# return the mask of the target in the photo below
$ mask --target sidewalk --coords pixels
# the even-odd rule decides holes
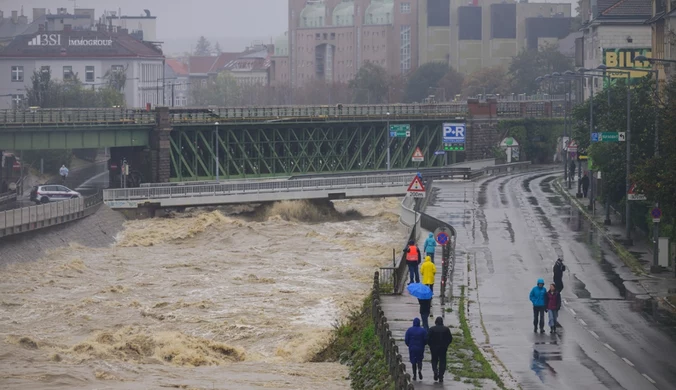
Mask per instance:
[[[404,341],[406,330],[411,327],[413,318],[420,317],[418,300],[405,290],[402,295],[381,295],[381,304],[387,318],[393,337],[396,341],[400,353],[406,366],[408,372],[412,377],[411,365],[409,359],[408,349]],[[485,389],[499,389],[493,381],[464,378],[449,372],[450,366],[460,364],[452,357],[448,359],[446,372],[444,376],[444,383],[434,382],[429,348],[426,348],[423,363],[423,380],[413,381],[414,389],[454,389],[467,390],[480,388]],[[446,305],[441,308],[439,295],[441,284],[441,249],[438,245],[435,255],[436,271],[434,289],[435,295],[432,301],[432,317],[428,319],[430,327],[434,326],[435,319],[439,316],[444,317],[444,324],[450,328],[454,338],[453,343],[459,343],[462,339],[458,309],[458,299],[447,300]],[[418,244],[419,248],[423,249],[424,242],[429,232],[422,230]]]
[[[616,268],[615,270],[624,282],[627,292],[626,299],[645,300],[655,299],[658,303],[659,308],[664,309],[676,316],[676,278],[672,267],[658,273],[651,273],[650,269],[653,261],[652,240],[633,232],[631,245],[626,241],[625,224],[621,222],[621,217],[611,210],[610,217],[611,225],[605,225],[605,206],[597,201],[595,205],[596,212],[593,216],[588,208],[589,202],[588,198],[577,198],[577,182],[573,182],[570,189],[565,188],[562,178],[556,181],[557,186],[562,192],[581,212],[605,240],[626,266],[622,269]]]

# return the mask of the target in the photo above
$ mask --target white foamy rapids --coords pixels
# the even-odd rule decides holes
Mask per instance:
[[[307,202],[283,202],[245,219],[215,211],[194,211],[171,218],[128,222],[114,247],[96,250],[76,245],[55,249],[44,259],[28,264],[14,264],[0,270],[0,383],[0,388],[62,389],[102,387],[113,389],[201,388],[255,389],[259,388],[348,389],[347,368],[336,363],[309,363],[328,341],[333,324],[368,293],[375,267],[391,263],[392,248],[398,248],[406,234],[396,223],[397,199],[335,202],[335,210]]]

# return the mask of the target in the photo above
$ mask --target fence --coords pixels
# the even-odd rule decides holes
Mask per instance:
[[[102,202],[102,195],[100,192],[95,195],[84,198],[72,199],[0,212],[0,237],[18,234],[64,223],[79,219],[92,214]]]
[[[379,339],[388,367],[391,376],[394,382],[394,386],[396,390],[415,390],[411,380],[410,375],[406,372],[406,368],[401,354],[391,331],[383,310],[380,304],[380,293],[381,287],[379,284],[380,277],[379,272],[375,271],[372,293],[372,318],[374,323],[375,331]]]
[[[485,167],[480,170],[475,171],[470,174],[471,179],[475,179],[481,177],[485,175],[493,175],[503,173],[508,173],[527,170],[531,168],[531,161],[526,161],[524,162],[520,162],[507,164],[497,165]]]

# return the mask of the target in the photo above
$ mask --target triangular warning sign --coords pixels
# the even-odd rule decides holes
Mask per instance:
[[[632,195],[636,194],[636,184],[632,184],[629,189],[628,194],[632,194]]]
[[[423,184],[421,180],[418,176],[415,176],[413,180],[410,184],[407,191],[410,192],[425,192],[425,189]]]
[[[416,147],[416,149],[412,157],[415,158],[424,158],[424,156],[420,148],[418,147]]]

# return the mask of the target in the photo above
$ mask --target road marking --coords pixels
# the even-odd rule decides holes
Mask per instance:
[[[565,305],[566,304],[567,306],[568,302],[566,299],[565,299],[563,299]]]
[[[599,335],[595,332],[593,330],[589,330],[589,331],[592,335],[594,337],[597,339],[599,339]]]
[[[615,352],[615,349],[610,346],[609,344],[605,343],[604,342],[604,346],[613,352]]]
[[[575,311],[574,310],[569,308],[569,310],[575,317],[577,315]]]
[[[657,384],[656,383],[652,378],[645,374],[642,374],[645,378],[653,384]]]
[[[622,358],[623,361],[626,361],[624,362],[633,367],[634,367],[634,365],[631,361],[626,358]]]
[[[582,319],[578,319],[580,323],[584,326],[587,326],[587,323]]]

